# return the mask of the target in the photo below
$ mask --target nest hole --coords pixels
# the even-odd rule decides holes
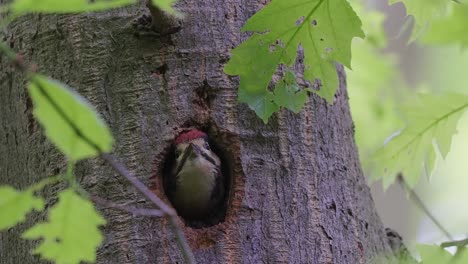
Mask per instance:
[[[165,195],[174,207],[179,215],[185,222],[186,226],[197,229],[209,227],[223,223],[225,220],[232,194],[233,177],[232,164],[233,157],[231,153],[229,153],[227,143],[223,142],[223,138],[222,134],[214,133],[212,129],[209,129],[210,126],[187,126],[191,127],[181,131],[183,132],[195,128],[206,133],[208,136],[208,140],[211,150],[219,157],[221,164],[221,171],[225,180],[223,197],[217,207],[213,208],[208,214],[194,218],[183,214],[178,208],[174,206],[174,202],[172,197],[174,189],[171,185],[171,177],[174,177],[173,170],[176,161],[175,146],[173,140],[164,152],[164,158],[158,174],[160,175]]]

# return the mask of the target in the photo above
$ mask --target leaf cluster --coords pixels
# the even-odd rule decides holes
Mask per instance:
[[[264,122],[268,122],[269,117],[281,107],[277,102],[291,100],[303,102],[303,94],[299,92],[285,94],[275,89],[283,89],[281,85],[275,87],[272,92],[267,89],[279,65],[292,67],[296,60],[299,47],[303,48],[304,56],[304,79],[312,83],[322,83],[317,89],[311,90],[331,103],[338,86],[338,78],[335,66],[336,62],[341,63],[350,68],[351,62],[351,53],[350,49],[351,41],[354,37],[365,37],[361,27],[361,21],[346,0],[294,0],[288,1],[274,0],[247,21],[242,30],[254,33],[251,37],[234,49],[230,60],[223,70],[228,74],[240,76],[239,95],[238,100],[248,104]],[[300,109],[302,104],[288,109]],[[284,95],[289,98],[278,98]]]

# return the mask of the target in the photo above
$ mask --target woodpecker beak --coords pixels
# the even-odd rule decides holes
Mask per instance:
[[[192,143],[190,143],[185,150],[182,156],[181,162],[180,162],[178,167],[177,167],[175,175],[178,175],[182,169],[185,164],[187,160],[191,155],[193,153],[198,156],[202,153],[202,152],[198,146]]]
[[[192,143],[188,146],[191,147],[193,151],[197,156],[201,155],[202,151],[198,145],[194,144],[193,145]]]

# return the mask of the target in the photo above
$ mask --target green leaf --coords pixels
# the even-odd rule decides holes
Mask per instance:
[[[355,127],[355,138],[359,152],[359,156],[362,161],[367,161],[374,154],[377,149],[381,147],[382,143],[395,129],[395,127],[401,127],[401,121],[395,110],[397,99],[405,98],[406,86],[401,80],[394,54],[384,53],[380,50],[387,45],[383,24],[385,17],[382,13],[370,9],[359,0],[355,0],[350,2],[363,23],[363,29],[366,35],[366,40],[354,39],[352,45],[352,52],[353,56],[352,67],[358,70],[347,70],[346,73],[350,107]],[[369,163],[363,162],[363,169],[367,176],[371,171],[369,167],[365,167]]]
[[[454,3],[452,6],[451,12],[449,16],[443,17],[435,20],[432,24],[427,34],[424,36],[423,41],[430,44],[447,44],[456,43],[460,44],[463,48],[468,46],[468,4],[458,4]]]
[[[152,4],[155,6],[168,13],[175,16],[180,17],[182,16],[182,14],[176,11],[173,7],[173,6],[177,0],[151,0]]]
[[[117,8],[136,3],[136,0],[111,0],[113,1],[103,0],[92,1],[86,0],[16,0],[10,5],[10,8],[15,15],[22,15],[28,13],[36,12],[43,13],[77,13],[82,12],[101,11],[113,8]]]
[[[65,85],[41,75],[34,75],[31,80],[28,88],[32,99],[34,103],[34,113],[36,117],[44,127],[47,137],[66,155],[73,160],[78,160],[99,155],[98,149],[102,152],[107,152],[111,150],[113,142],[112,136],[108,128],[88,102],[78,94],[74,92]]]
[[[18,191],[13,188],[9,186],[0,186],[0,230],[7,229],[25,220],[26,214],[33,210],[42,211],[44,207],[44,202],[42,198],[34,196],[33,191],[31,190],[22,191]]]
[[[468,263],[468,251],[465,249],[457,255],[452,255],[446,250],[436,245],[417,245],[417,248],[421,256],[422,264],[464,264]]]
[[[378,173],[374,174],[383,178],[384,187],[387,187],[394,182],[396,175],[401,172],[409,186],[414,187],[420,176],[426,169],[430,172],[433,168],[436,155],[436,151],[433,146],[433,142],[436,144],[444,159],[450,149],[452,137],[456,132],[457,125],[460,118],[468,107],[468,95],[448,93],[440,96],[429,94],[422,94],[418,100],[413,100],[410,104],[403,108],[403,112],[407,119],[407,127],[398,135],[394,137],[382,148],[376,154],[373,161]]]
[[[47,222],[37,224],[28,230],[23,234],[23,238],[28,239],[42,239],[39,245],[33,252],[35,254],[40,254],[44,259],[61,263],[73,264],[83,262],[95,262],[96,258],[96,248],[101,244],[103,237],[98,227],[104,225],[105,221],[95,209],[90,201],[84,199],[70,189],[62,191],[59,195],[59,200],[57,204],[51,208]]]
[[[353,8],[362,22],[362,27],[365,34],[365,43],[375,47],[385,48],[387,44],[387,39],[383,24],[385,20],[385,14],[379,11],[372,10],[365,6],[361,0],[349,0]],[[352,49],[353,58],[353,62],[360,58],[355,55]],[[354,42],[359,41],[359,39],[355,39]],[[355,68],[353,63],[352,62],[352,67]]]
[[[389,3],[392,4],[399,2],[404,3],[408,16],[410,15],[414,17],[415,23],[412,33],[412,40],[418,38],[427,28],[430,24],[432,20],[443,15],[445,12],[450,0],[389,0]]]
[[[294,75],[290,72],[287,72],[287,77],[283,80],[278,82],[275,88],[274,93],[274,101],[278,106],[287,108],[296,113],[300,112],[307,100],[307,93],[309,90],[304,89],[300,90],[299,86],[296,84]]]
[[[301,0],[293,0],[289,1],[273,0],[270,4],[248,20],[242,30],[255,32],[250,38],[232,51],[232,57],[223,70],[230,75],[239,75],[241,80],[239,90],[240,94],[243,90],[248,94],[270,96],[267,91],[267,87],[279,63],[291,66],[295,62],[299,46],[303,47],[305,69],[304,78],[314,83],[316,79],[320,79],[322,84],[318,94],[331,102],[338,86],[338,78],[335,66],[335,61],[350,67],[351,54],[350,49],[352,37],[363,37],[364,35],[361,29],[361,22],[346,0],[311,0],[307,1]]]
[[[239,92],[244,91],[250,94],[266,94],[267,86],[269,83],[281,57],[281,50],[277,49],[277,48],[269,50],[269,40],[266,40],[267,36],[258,34],[254,34],[250,39],[244,42],[231,51],[232,55],[231,59],[226,65],[224,69],[225,73],[232,75],[239,75],[241,79],[239,88]]]
[[[255,111],[255,112],[263,121],[266,124],[273,113],[279,111],[280,107],[274,103],[274,96],[271,92],[267,92],[258,94],[248,94],[244,91],[239,91],[239,101],[247,103],[251,109]]]
[[[366,41],[358,40],[353,43],[353,68],[358,70],[351,71],[351,70],[346,71],[349,97],[350,108],[355,128],[355,138],[358,148],[360,157],[362,161],[366,161],[379,149],[384,141],[396,128],[403,125],[396,111],[397,98],[405,98],[406,86],[399,81],[400,77],[395,58],[390,54],[384,54],[378,50],[372,45]],[[363,166],[367,175],[370,172],[369,163],[363,162]]]
[[[417,245],[418,252],[419,252],[423,261],[422,263],[427,264],[442,264],[446,263],[448,264],[452,258],[452,255],[447,251],[436,245]]]

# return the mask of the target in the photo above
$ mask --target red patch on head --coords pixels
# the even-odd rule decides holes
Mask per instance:
[[[189,142],[195,139],[207,137],[206,133],[196,129],[192,129],[192,130],[181,133],[175,140],[175,144],[179,144]]]

